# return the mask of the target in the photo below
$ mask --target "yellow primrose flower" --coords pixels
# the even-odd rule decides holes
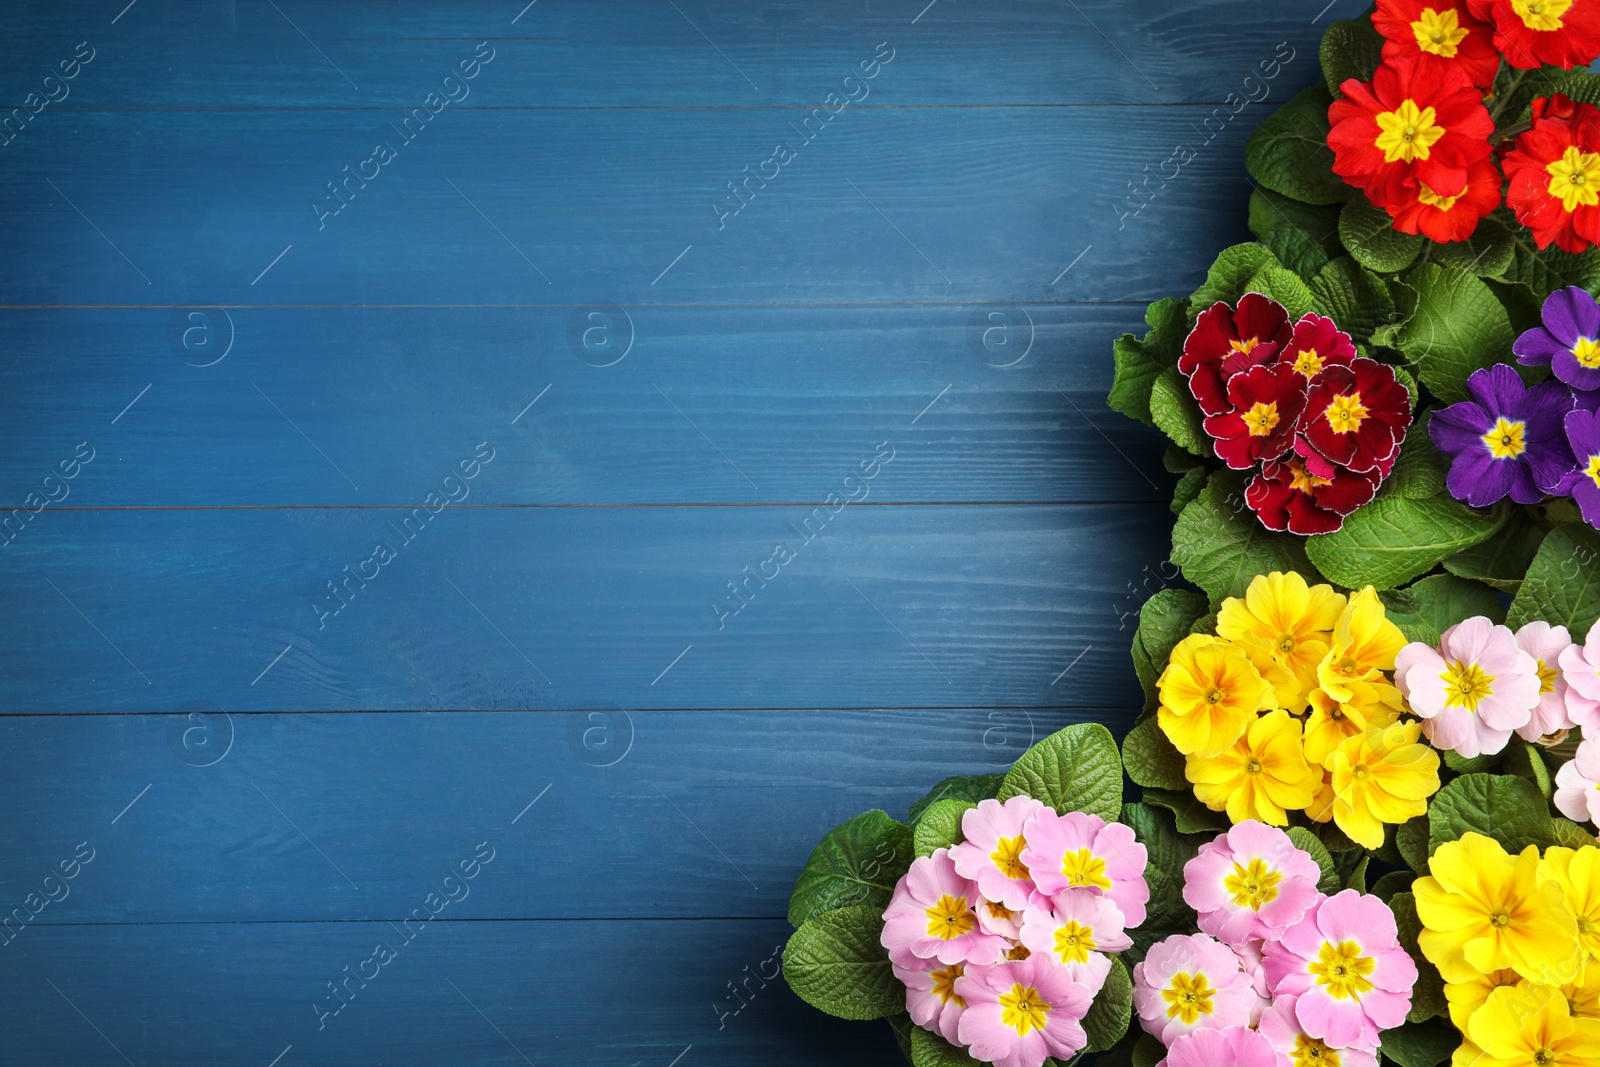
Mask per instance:
[[[1332,771],[1309,759],[1307,764],[1320,774],[1320,784],[1317,794],[1305,809],[1305,813],[1317,823],[1326,823],[1332,820],[1335,795]]]
[[[1534,983],[1561,985],[1575,978],[1578,961],[1576,921],[1557,884],[1540,876],[1538,848],[1530,844],[1521,854],[1511,857],[1495,839],[1469,832],[1457,841],[1442,844],[1430,859],[1431,874],[1412,883],[1418,915],[1424,928],[1419,935],[1420,948],[1447,982],[1467,982],[1484,972],[1510,967]]]
[[[1158,680],[1160,700],[1158,723],[1181,754],[1213,756],[1232,746],[1244,733],[1270,692],[1270,686],[1238,647],[1208,635],[1189,635],[1172,650],[1169,663]]]
[[[1399,718],[1400,708],[1384,703],[1378,687],[1369,682],[1351,682],[1349,686],[1354,699],[1347,703],[1338,700],[1320,688],[1312,690],[1309,697],[1311,712],[1305,724],[1305,749],[1308,760],[1331,768],[1331,756],[1340,744],[1349,738],[1358,736],[1370,729],[1379,729],[1392,725]]]
[[[1483,973],[1476,973],[1468,980],[1456,983],[1444,983],[1444,994],[1447,1001],[1450,1020],[1461,1032],[1466,1033],[1470,1017],[1480,1008],[1495,989],[1503,987],[1515,987],[1525,980],[1514,970],[1506,968]]]
[[[1428,798],[1439,790],[1439,753],[1427,744],[1419,743],[1421,724],[1414,722],[1366,731],[1341,743],[1331,756],[1334,822],[1346,835],[1364,847],[1376,850],[1384,844],[1384,823],[1399,824],[1426,812]]]
[[[1373,587],[1369,586],[1350,596],[1335,626],[1330,649],[1318,666],[1318,680],[1321,687],[1337,700],[1348,703],[1354,698],[1350,683],[1356,681],[1370,682],[1382,691],[1395,689],[1381,673],[1393,671],[1397,654],[1407,643],[1400,629],[1386,617],[1385,610]],[[1397,689],[1391,698],[1385,691],[1382,702],[1400,705]]]
[[[1572,982],[1560,987],[1568,1003],[1570,1015],[1575,1019],[1580,1018],[1600,1020],[1600,961],[1591,960],[1579,966],[1577,975]]]
[[[1560,887],[1564,900],[1574,915],[1577,929],[1578,943],[1586,961],[1600,955],[1600,848],[1589,846],[1578,849],[1553,846],[1547,849],[1541,864],[1541,873]]]
[[[1571,1018],[1566,1000],[1558,990],[1542,987],[1504,987],[1494,990],[1469,1020],[1467,1036],[1483,1053],[1478,1067],[1590,1067],[1600,1061],[1600,1021]],[[1458,1050],[1452,1063],[1461,1061],[1462,1050]]]
[[[1307,764],[1302,750],[1301,723],[1281,708],[1258,717],[1232,748],[1213,757],[1188,756],[1185,774],[1195,786],[1196,798],[1213,810],[1226,812],[1234,823],[1255,819],[1277,826],[1287,825],[1287,811],[1303,809],[1314,800],[1321,783],[1321,770]]]
[[[1305,708],[1309,691],[1317,685],[1317,667],[1329,649],[1331,633],[1347,600],[1326,584],[1311,587],[1298,572],[1273,572],[1253,578],[1243,599],[1229,598],[1222,603],[1217,622],[1217,633],[1222,638],[1243,644],[1257,641],[1267,648],[1275,662],[1285,667],[1284,681],[1274,680],[1278,705],[1294,712]]]

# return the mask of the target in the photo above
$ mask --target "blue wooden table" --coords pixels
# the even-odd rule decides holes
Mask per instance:
[[[823,0],[818,3],[578,0],[100,0],[8,4],[0,44],[0,596],[8,625],[1,649],[0,1062],[35,1065],[372,1064],[882,1064],[897,1056],[885,1028],[826,1019],[775,981],[789,883],[828,827],[869,806],[897,814],[941,776],[1003,769],[1031,740],[1073,721],[1128,722],[1139,697],[1127,655],[1134,611],[1165,574],[1169,486],[1155,436],[1104,409],[1112,342],[1154,297],[1190,291],[1219,247],[1245,237],[1244,138],[1272,106],[1315,79],[1319,32],[1359,3],[1190,0]]]

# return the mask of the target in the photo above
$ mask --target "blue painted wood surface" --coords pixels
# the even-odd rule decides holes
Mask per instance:
[[[1192,289],[1217,248],[1245,236],[1241,145],[1268,108],[1313,80],[1320,29],[1359,4],[1137,0],[793,3],[142,0],[11,5],[0,48],[0,604],[10,625],[0,652],[0,903],[14,915],[0,945],[0,1061],[36,1064],[884,1064],[897,1055],[886,1028],[821,1017],[773,981],[789,884],[827,828],[869,806],[898,814],[942,776],[1002,769],[1033,739],[1073,721],[1128,722],[1140,697],[1126,655],[1137,604],[1163,581],[1170,484],[1156,436],[1104,409],[1112,337],[1139,326],[1145,300]],[[1180,141],[1196,151],[1177,175],[1160,173]]]

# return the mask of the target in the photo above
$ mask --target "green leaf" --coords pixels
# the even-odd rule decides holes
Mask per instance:
[[[1173,885],[1182,886],[1184,879],[1184,866],[1195,857],[1204,838],[1185,836],[1178,831],[1171,811],[1142,802],[1131,802],[1124,805],[1120,820],[1134,831],[1136,838],[1146,849],[1148,862],[1146,874],[1156,871],[1163,871]]]
[[[1149,408],[1154,424],[1178,445],[1197,454],[1212,454],[1211,438],[1205,433],[1202,414],[1183,377],[1175,367],[1168,369],[1155,379],[1149,400]]]
[[[1199,495],[1207,482],[1207,472],[1203,466],[1196,466],[1185,472],[1178,482],[1174,489],[1173,499],[1170,508],[1173,514],[1181,514],[1184,507]]]
[[[1565,625],[1574,638],[1581,640],[1600,615],[1600,532],[1578,522],[1557,526],[1544,539],[1508,612],[1507,625],[1516,630],[1530,621],[1543,620],[1553,625]]]
[[[1147,787],[1143,791],[1144,803],[1161,806],[1173,814],[1176,829],[1182,834],[1204,834],[1220,832],[1230,828],[1231,822],[1224,812],[1213,811],[1196,799],[1192,792],[1161,790]]]
[[[1123,771],[1117,745],[1109,730],[1099,723],[1079,723],[1067,727],[1039,741],[1019,758],[1002,782],[998,797],[1001,802],[1018,795],[1026,795],[1047,804],[1059,812],[1079,811],[1097,815],[1113,822],[1121,811]]]
[[[1467,399],[1466,382],[1472,372],[1499,362],[1510,362],[1514,336],[1506,310],[1483,280],[1462,270],[1426,263],[1410,271],[1405,280],[1417,292],[1417,305],[1399,340],[1399,347],[1409,360],[1419,365],[1421,379],[1433,393],[1448,404]]]
[[[1171,790],[1181,790],[1190,786],[1185,774],[1185,759],[1162,732],[1156,718],[1146,718],[1131,730],[1123,741],[1123,763],[1128,776],[1138,785]]]
[[[1087,1014],[1081,1024],[1089,1040],[1083,1052],[1092,1053],[1111,1049],[1127,1034],[1131,1015],[1132,984],[1127,969],[1114,955],[1111,959],[1111,967],[1104,984],[1094,999]]]
[[[1384,40],[1373,27],[1369,19],[1333,22],[1324,33],[1319,50],[1321,66],[1328,88],[1334,97],[1341,97],[1340,85],[1351,77],[1362,82],[1370,81],[1380,61]]]
[[[1114,383],[1108,398],[1109,407],[1153,425],[1149,402],[1155,380],[1163,371],[1176,366],[1187,332],[1187,308],[1184,302],[1167,298],[1148,306],[1145,316],[1149,328],[1142,340],[1125,333],[1113,346],[1115,370]]]
[[[1493,838],[1514,855],[1531,843],[1542,849],[1555,842],[1548,805],[1538,788],[1526,780],[1508,775],[1466,774],[1447,783],[1429,802],[1430,855],[1442,845],[1472,832]]]
[[[1260,239],[1272,251],[1280,263],[1307,281],[1313,279],[1330,258],[1319,243],[1300,230],[1288,228],[1282,228],[1271,231]]]
[[[1547,534],[1547,529],[1532,519],[1526,509],[1516,508],[1510,511],[1506,524],[1495,537],[1444,560],[1443,565],[1447,571],[1460,577],[1477,580],[1498,591],[1514,594],[1519,591],[1523,580]]]
[[[1426,576],[1404,589],[1386,591],[1380,594],[1388,618],[1398,626],[1409,641],[1421,642],[1430,646],[1437,645],[1444,630],[1470,617],[1481,615],[1500,621],[1504,611],[1494,591],[1487,586],[1447,574]]]
[[[1275,264],[1263,268],[1248,282],[1247,291],[1264,294],[1284,306],[1291,320],[1296,320],[1312,310],[1313,296],[1305,282],[1292,271]]]
[[[1553,794],[1553,783],[1549,770],[1537,748],[1518,738],[1513,740],[1507,751],[1505,769],[1508,773],[1524,779],[1538,789],[1544,800],[1548,802]]]
[[[1155,1067],[1165,1056],[1166,1050],[1159,1040],[1148,1034],[1143,1034],[1135,1045],[1132,1056],[1132,1067]]]
[[[1514,225],[1511,229],[1514,252],[1511,263],[1501,277],[1506,281],[1527,284],[1537,300],[1558,288],[1574,285],[1591,292],[1600,287],[1600,246],[1575,255],[1563,252],[1553,246],[1542,251],[1538,249],[1530,229]]]
[[[1414,896],[1410,891],[1393,894],[1388,903],[1395,917],[1399,942],[1412,957],[1418,971],[1418,978],[1412,990],[1412,1004],[1407,1018],[1410,1022],[1419,1023],[1445,1014],[1447,1007],[1442,979],[1434,966],[1421,952],[1418,939],[1422,926],[1416,911]]]
[[[1334,155],[1327,145],[1329,129],[1328,112],[1332,98],[1325,85],[1314,85],[1302,91],[1270,114],[1259,124],[1247,143],[1245,153],[1246,166],[1256,182],[1270,190],[1309,204],[1341,203],[1356,193],[1333,172]]]
[[[1186,578],[1206,591],[1215,606],[1228,597],[1242,597],[1250,581],[1257,575],[1278,571],[1299,571],[1311,585],[1321,580],[1307,555],[1304,538],[1266,530],[1245,504],[1243,479],[1230,471],[1213,474],[1204,492],[1181,513],[1174,528],[1171,560],[1181,568]]]
[[[1396,273],[1411,264],[1421,250],[1424,239],[1419,235],[1406,234],[1394,229],[1393,219],[1384,209],[1374,206],[1364,195],[1357,193],[1342,209],[1339,221],[1339,232],[1342,243],[1358,263],[1379,273]]]
[[[966,811],[974,809],[976,805],[967,801],[951,799],[942,799],[929,806],[918,821],[913,832],[914,851],[917,857],[931,856],[937,849],[950,847],[962,841],[962,817]]]
[[[1573,849],[1597,845],[1596,836],[1574,821],[1556,816],[1552,821],[1552,828],[1557,845]]]
[[[1190,591],[1178,589],[1162,589],[1145,602],[1140,611],[1139,625],[1132,642],[1132,656],[1136,673],[1146,694],[1146,710],[1154,710],[1158,703],[1156,681],[1166,666],[1172,649],[1189,633],[1194,621],[1206,614],[1207,604],[1203,597]]]
[[[1423,499],[1439,495],[1446,487],[1448,464],[1434,446],[1427,432],[1427,422],[1431,415],[1431,411],[1414,423],[1405,438],[1393,469],[1379,490],[1379,495]]]
[[[1295,846],[1308,853],[1317,864],[1322,873],[1317,887],[1319,892],[1329,895],[1337,894],[1342,887],[1332,856],[1316,836],[1302,827],[1292,826],[1286,832]]]
[[[1494,105],[1491,109],[1491,115],[1498,123],[1527,117],[1529,105],[1534,98],[1548,95],[1557,89],[1558,84],[1568,73],[1557,67],[1549,66],[1533,70],[1524,70],[1501,64],[1490,95]]]
[[[1331,319],[1359,344],[1365,344],[1373,338],[1375,330],[1394,319],[1397,307],[1385,281],[1347,255],[1339,255],[1324,266],[1310,284],[1313,300],[1312,310]]]
[[[883,925],[882,905],[856,905],[825,912],[802,924],[789,941],[783,955],[783,974],[791,989],[806,1002],[823,1011],[844,1019],[871,1020],[905,1011],[905,993],[880,942]]]
[[[1203,459],[1175,445],[1168,445],[1163,454],[1163,467],[1170,473],[1180,474],[1203,465]]]
[[[915,1025],[911,1031],[912,1061],[915,1067],[981,1067],[980,1063],[961,1049],[950,1044],[939,1035]]]
[[[1339,205],[1310,205],[1257,186],[1252,192],[1249,203],[1249,228],[1258,239],[1266,243],[1269,234],[1285,229],[1299,232],[1315,243],[1329,259],[1344,252],[1338,237]]]
[[[1419,1023],[1409,1023],[1382,1032],[1380,1052],[1388,1059],[1404,1067],[1436,1067],[1446,1061],[1461,1043],[1461,1034],[1447,1022],[1438,1018]]]
[[[908,814],[908,825],[915,826],[924,811],[939,800],[950,799],[965,801],[975,805],[981,801],[995,797],[1004,776],[1000,773],[974,776],[951,776],[941,781],[927,794],[911,805]]]
[[[1421,500],[1392,496],[1375,500],[1348,516],[1341,531],[1307,538],[1306,555],[1331,581],[1355,590],[1370,584],[1381,590],[1396,587],[1432,569],[1443,559],[1488,539],[1497,532],[1504,520],[1504,513],[1481,514],[1443,496]]]
[[[1396,893],[1409,891],[1416,876],[1413,872],[1406,870],[1389,872],[1378,878],[1369,891],[1373,895],[1387,903]]]
[[[897,881],[910,865],[913,850],[911,830],[881,811],[872,810],[856,816],[832,830],[816,847],[794,885],[787,914],[791,924],[798,927],[821,912],[850,905],[873,905],[881,911],[887,904]]]
[[[1445,750],[1442,754],[1443,762],[1447,768],[1460,774],[1468,774],[1484,772],[1496,766],[1500,758],[1499,754],[1481,754],[1475,757],[1465,757],[1451,750]]]
[[[1417,875],[1425,875],[1429,873],[1429,824],[1426,814],[1414,817],[1398,827],[1396,834],[1396,845],[1404,860]]]
[[[1337,870],[1342,855],[1363,848],[1351,839],[1331,821],[1313,824],[1311,830],[1329,852],[1334,855]]]
[[[1498,218],[1492,216],[1481,220],[1474,232],[1467,240],[1434,245],[1431,252],[1432,260],[1446,267],[1467,271],[1481,277],[1500,277],[1510,268],[1515,252],[1515,243],[1511,228]]]
[[[1206,280],[1191,296],[1189,310],[1192,318],[1219,301],[1235,305],[1248,288],[1252,279],[1265,268],[1280,265],[1269,249],[1260,243],[1244,243],[1224,249],[1216,258],[1207,272]]]
[[[1343,889],[1353,889],[1361,893],[1366,893],[1366,875],[1372,855],[1362,855],[1354,869],[1344,880]]]

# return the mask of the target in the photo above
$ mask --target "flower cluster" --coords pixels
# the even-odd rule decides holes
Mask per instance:
[[[1243,599],[1229,598],[1221,606],[1214,635],[1194,634],[1178,643],[1158,681],[1158,724],[1185,760],[1185,773],[1200,801],[1238,822],[1253,819],[1285,826],[1289,811],[1304,811],[1317,822],[1332,820],[1354,840],[1372,849],[1382,844],[1385,823],[1401,823],[1426,811],[1426,799],[1439,789],[1438,755],[1419,741],[1420,724],[1399,722],[1405,704],[1390,675],[1406,640],[1370,587],[1346,597],[1327,585],[1310,586],[1298,572],[1257,575]]]
[[[1556,379],[1528,386],[1511,366],[1499,364],[1473,372],[1466,385],[1472,398],[1437,411],[1429,422],[1429,436],[1451,463],[1446,486],[1457,499],[1482,507],[1509,496],[1515,503],[1537,504],[1552,496],[1574,498],[1586,522],[1600,529],[1600,364],[1600,302],[1579,287],[1568,287],[1554,291],[1542,304],[1543,325],[1524,332],[1513,345],[1520,364],[1550,367]]]
[[[1200,313],[1184,344],[1178,366],[1204,416],[1204,428],[1219,459],[1232,469],[1255,471],[1245,499],[1266,527],[1308,536],[1340,529],[1345,516],[1370,500],[1393,467],[1412,418],[1411,396],[1389,365],[1358,356],[1351,338],[1326,317],[1309,313],[1293,323],[1282,305],[1259,293],[1245,293],[1235,307],[1220,301]]]
[[[1220,1064],[1272,1067],[1289,1063],[1376,1067],[1381,1032],[1404,1023],[1417,975],[1416,965],[1398,941],[1395,917],[1382,900],[1349,889],[1329,897],[1318,890],[1320,867],[1283,832],[1253,820],[1240,823],[1203,846],[1184,868],[1183,898],[1197,913],[1200,933],[1173,935],[1153,945],[1134,973],[1133,1001],[1142,1027],[1167,1047],[1166,1067],[1215,1067]]]
[[[1347,79],[1329,110],[1328,144],[1335,154],[1334,172],[1389,214],[1396,230],[1445,242],[1465,240],[1502,201],[1502,179],[1491,140],[1496,125],[1483,101],[1504,61],[1524,71],[1549,65],[1572,71],[1600,57],[1600,0],[1378,0],[1371,22],[1384,40],[1381,61],[1370,81]],[[1600,234],[1600,111],[1557,94],[1534,102],[1532,127],[1503,152],[1507,203],[1543,249],[1553,240],[1567,251],[1582,251]]]
[[[1590,656],[1600,661],[1600,625],[1588,635],[1588,646],[1574,643],[1566,627],[1531,621],[1515,632],[1480,616],[1469,618],[1445,630],[1436,648],[1419,642],[1407,645],[1396,657],[1395,680],[1432,745],[1469,757],[1501,753],[1514,733],[1528,741],[1555,741],[1573,727],[1600,728],[1600,674]],[[1588,818],[1586,806],[1576,818]]]
[[[1600,1055],[1600,862],[1600,847],[1548,847],[1542,856],[1533,844],[1514,856],[1493,838],[1470,832],[1437,848],[1429,862],[1430,873],[1413,883],[1422,952],[1443,977],[1450,1019],[1465,1037],[1454,1062],[1497,1067],[1502,1064],[1594,1063]]]
[[[1071,1057],[1088,1043],[1081,1022],[1112,967],[1111,954],[1131,946],[1126,930],[1143,923],[1150,892],[1144,878],[1147,854],[1129,827],[1080,812],[1060,813],[1030,797],[1015,796],[1006,801],[984,800],[962,816],[962,842],[915,860],[897,885],[885,913],[882,940],[896,975],[906,987],[906,1007],[913,1021],[983,1061],[1006,1067],[1039,1067],[1047,1057]]]

